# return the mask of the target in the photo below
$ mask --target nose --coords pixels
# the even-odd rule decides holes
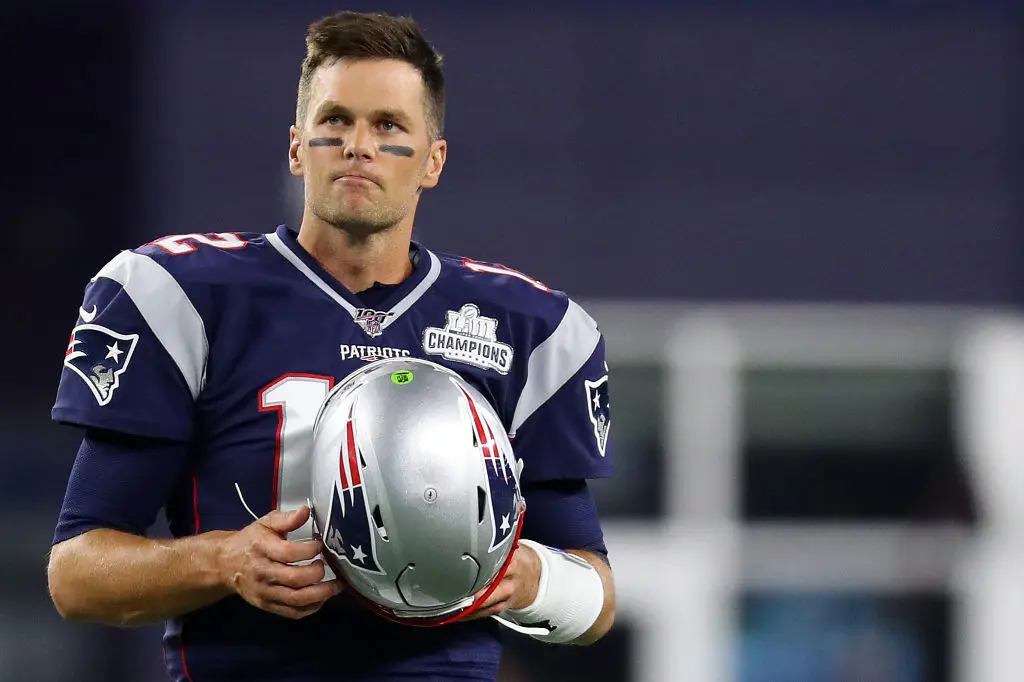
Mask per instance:
[[[346,143],[344,150],[345,158],[349,160],[361,160],[368,161],[373,159],[375,155],[375,146],[372,133],[369,128],[365,123],[360,122],[354,125],[351,133],[347,136]]]

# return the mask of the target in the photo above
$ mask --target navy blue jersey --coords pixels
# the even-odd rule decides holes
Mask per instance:
[[[297,244],[296,235],[284,226],[269,234],[196,234],[168,237],[117,255],[90,281],[67,350],[53,415],[58,421],[135,436],[181,442],[179,463],[160,462],[169,492],[137,517],[165,507],[172,534],[182,536],[218,529],[240,529],[253,520],[236,493],[236,483],[255,515],[301,507],[309,493],[311,430],[318,408],[334,384],[369,361],[398,356],[424,357],[459,372],[491,401],[511,437],[516,456],[524,461],[523,483],[588,479],[611,474],[608,378],[602,337],[593,319],[565,295],[508,268],[437,253],[413,243],[413,274],[369,308],[331,276]],[[462,623],[435,629],[406,628],[377,619],[343,596],[331,600],[318,613],[295,622],[258,610],[235,596],[168,622],[164,656],[175,681],[252,680],[297,681],[416,679],[494,679],[501,651],[493,621]],[[288,539],[311,538],[309,523]]]

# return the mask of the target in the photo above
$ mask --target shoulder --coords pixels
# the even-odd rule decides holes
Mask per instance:
[[[246,266],[266,256],[269,246],[266,235],[258,233],[230,232],[192,233],[163,236],[121,253],[105,266],[106,271],[164,272],[181,286],[194,286],[236,279],[240,274],[254,269]]]
[[[467,303],[475,304],[493,311],[499,311],[510,319],[552,332],[561,325],[568,323],[596,328],[596,323],[583,308],[574,301],[566,292],[549,285],[526,273],[500,263],[483,261],[447,253],[433,252],[440,261],[441,269],[439,283],[446,294],[454,300],[465,298]]]
[[[196,342],[191,345],[205,346],[206,327],[219,317],[218,292],[224,285],[241,283],[264,270],[250,265],[260,250],[266,251],[266,236],[253,233],[208,233],[165,236],[119,253],[99,269],[87,285],[81,315],[87,323],[100,311],[100,316],[112,321],[126,322],[120,318],[130,318],[140,315],[159,337],[170,339],[186,336]]]

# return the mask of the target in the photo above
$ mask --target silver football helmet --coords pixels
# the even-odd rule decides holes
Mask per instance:
[[[526,506],[519,487],[519,470],[507,435],[495,411],[479,391],[454,372],[427,360],[400,358],[376,361],[346,377],[325,399],[313,427],[311,515],[324,545],[324,560],[371,609],[391,620],[414,625],[440,625],[458,620],[476,609],[502,578],[517,544]]]

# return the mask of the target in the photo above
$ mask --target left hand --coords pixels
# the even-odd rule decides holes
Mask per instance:
[[[520,609],[529,606],[536,598],[539,587],[541,568],[540,560],[534,550],[524,545],[519,545],[515,550],[507,571],[499,584],[482,605],[473,613],[465,618],[471,620],[489,617],[498,614],[507,609]]]

